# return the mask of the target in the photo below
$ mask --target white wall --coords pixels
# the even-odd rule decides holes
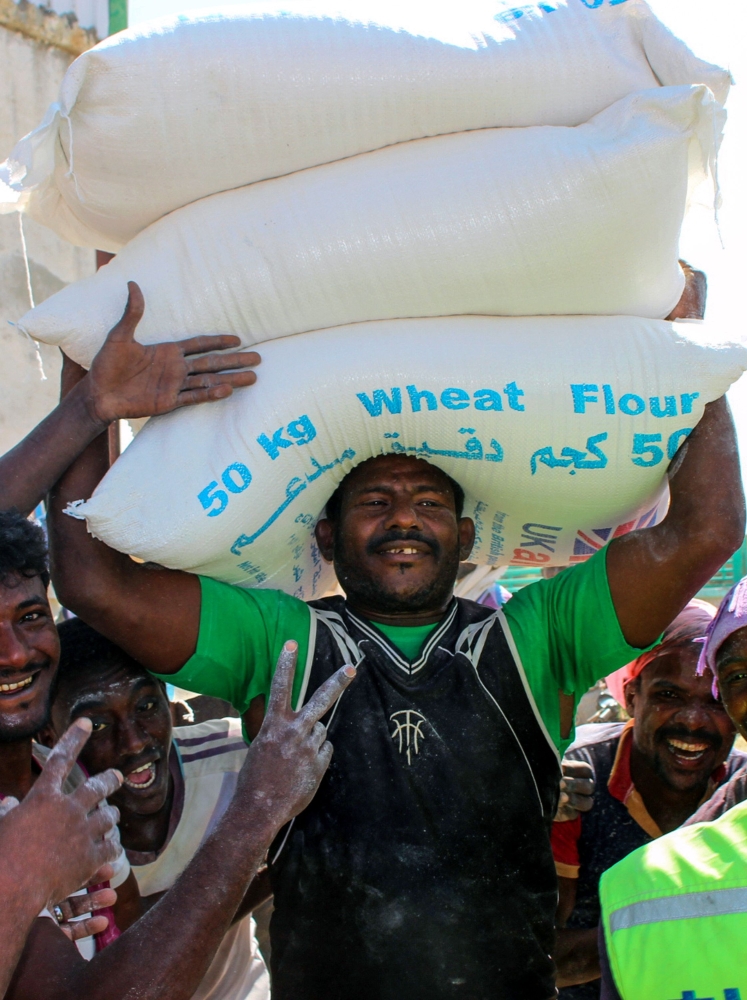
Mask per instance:
[[[0,455],[16,444],[57,403],[60,361],[58,349],[44,346],[41,350],[47,381],[41,381],[33,345],[9,324],[28,310],[29,302],[19,229],[19,214],[0,215],[0,381]],[[0,162],[8,155],[17,140],[38,124],[50,102],[55,101],[61,79],[72,58],[59,50],[33,41],[20,33],[0,28]],[[94,251],[72,247],[38,224],[24,217],[23,224],[28,250],[33,294],[38,303],[68,283],[90,274],[94,268]]]

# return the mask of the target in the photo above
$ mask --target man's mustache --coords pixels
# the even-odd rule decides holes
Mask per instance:
[[[660,729],[657,734],[657,739],[663,741],[667,739],[679,739],[685,742],[699,742],[709,744],[714,751],[720,750],[723,743],[723,738],[717,734],[701,729],[695,730],[691,730],[678,726],[673,726]]]
[[[404,531],[391,530],[380,534],[369,540],[366,547],[367,554],[375,555],[381,547],[389,543],[409,541],[416,541],[428,546],[433,556],[438,559],[442,547],[435,538],[415,529]]]
[[[15,668],[7,668],[0,665],[0,683],[8,683],[13,681],[13,677],[22,674],[34,673],[49,669],[52,665],[52,659],[48,656],[28,664],[21,669]]]

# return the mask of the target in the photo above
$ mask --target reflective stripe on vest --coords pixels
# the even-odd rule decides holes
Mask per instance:
[[[713,823],[680,829],[632,853],[603,875],[600,885],[604,930],[611,969],[622,1000],[747,1000],[747,802],[737,806]]]
[[[712,890],[643,901],[627,906],[610,914],[609,923],[611,932],[657,922],[716,916],[741,913],[747,913],[747,886],[716,890]]]

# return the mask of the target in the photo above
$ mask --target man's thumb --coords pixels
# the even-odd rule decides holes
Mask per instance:
[[[109,334],[107,339],[126,340],[130,341],[134,340],[135,331],[143,315],[145,306],[143,294],[138,284],[133,281],[128,281],[128,299],[122,317]]]

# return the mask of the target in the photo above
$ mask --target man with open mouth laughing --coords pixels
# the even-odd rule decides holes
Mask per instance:
[[[51,736],[58,740],[72,722],[84,715],[92,721],[93,733],[79,760],[90,774],[98,774],[114,767],[124,776],[122,786],[109,800],[120,810],[120,837],[139,885],[144,912],[175,882],[196,852],[207,830],[214,826],[225,810],[248,752],[238,719],[221,719],[173,729],[169,704],[162,684],[120,649],[77,618],[59,625],[61,652],[55,697],[51,713]],[[254,923],[248,911],[270,893],[255,884],[248,892],[193,1000],[268,1000],[270,979],[256,943]]]
[[[600,875],[634,850],[678,827],[731,778],[747,765],[747,754],[732,749],[735,730],[720,698],[712,690],[713,675],[698,676],[697,665],[716,608],[693,600],[666,630],[661,644],[606,679],[611,691],[627,708],[632,720],[626,724],[582,726],[566,758],[590,764],[596,787],[593,807],[569,822],[554,822],[552,838],[560,891],[558,943],[556,949],[561,1000],[598,1000],[600,992],[598,938],[600,911],[598,888]]]
[[[684,826],[632,853],[604,874],[601,882],[602,926],[599,941],[602,975],[601,1000],[649,1000],[653,997],[712,998],[719,1000],[744,1000],[747,993],[747,782],[743,769],[722,786]],[[747,739],[747,576],[726,595],[709,626],[696,671],[711,686],[714,699],[720,694],[726,711],[741,736]],[[664,961],[647,960],[648,956],[664,956]]]

